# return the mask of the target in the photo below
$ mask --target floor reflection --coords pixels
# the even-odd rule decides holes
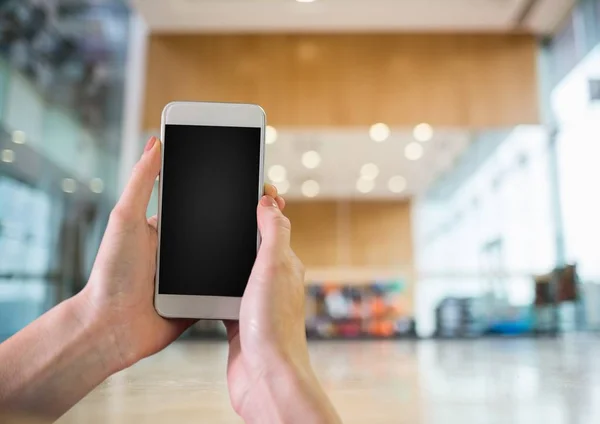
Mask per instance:
[[[596,360],[600,347],[600,342],[593,336],[568,336],[560,339],[495,339],[462,341],[382,342],[317,342],[310,345],[313,362],[319,376],[342,414],[345,423],[482,423],[511,423],[582,424],[600,416],[600,367]],[[224,377],[227,347],[222,343],[180,342],[161,353],[110,379],[67,414],[59,423],[127,423],[198,422],[225,423],[240,422],[230,409]]]

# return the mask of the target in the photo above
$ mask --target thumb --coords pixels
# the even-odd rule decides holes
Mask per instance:
[[[161,167],[161,143],[156,137],[152,137],[148,142],[141,158],[136,165],[133,173],[119,201],[120,206],[128,210],[144,217],[152,194],[156,178],[159,174]]]
[[[271,196],[263,196],[260,201],[257,212],[258,226],[262,238],[260,250],[282,249],[290,246],[291,226],[289,219],[285,217],[279,208],[277,203]]]

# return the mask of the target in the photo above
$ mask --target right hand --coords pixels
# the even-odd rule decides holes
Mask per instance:
[[[313,372],[310,363],[305,332],[304,287],[304,267],[290,247],[291,225],[280,209],[286,204],[275,192],[265,195],[259,203],[257,214],[262,241],[258,255],[242,300],[239,322],[224,322],[227,328],[230,348],[228,366],[228,384],[231,401],[235,410],[246,422],[269,423],[274,422],[297,423],[339,423],[339,419]]]

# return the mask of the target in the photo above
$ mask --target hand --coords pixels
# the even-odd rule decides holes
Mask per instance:
[[[298,423],[339,423],[339,418],[317,380],[311,368],[306,341],[304,300],[305,292],[303,266],[290,247],[291,228],[289,220],[280,212],[286,204],[276,196],[264,196],[257,207],[258,224],[262,239],[260,250],[242,300],[239,322],[226,322],[230,347],[228,366],[228,384],[231,401],[235,410],[246,422],[269,423],[273,422]]]
[[[155,182],[161,167],[161,142],[153,137],[146,146],[142,157],[136,166],[123,194],[111,214],[88,284],[80,294],[88,308],[97,319],[102,321],[106,332],[111,330],[118,363],[115,369],[123,369],[142,359],[160,351],[179,337],[196,320],[176,319],[166,319],[158,315],[153,304],[157,246],[158,242],[156,216],[146,220],[146,212]],[[274,187],[267,185],[264,192],[277,195]],[[282,208],[285,204],[283,199],[279,198]]]
[[[153,136],[148,142],[121,197],[112,212],[88,283],[80,295],[84,298],[95,316],[104,321],[108,331],[112,331],[112,336],[120,363],[119,368],[125,368],[140,360],[161,350],[180,336],[183,331],[193,324],[193,320],[167,320],[158,315],[153,305],[157,242],[157,223],[156,216],[146,220],[146,213],[156,178],[159,174],[161,166],[161,142]]]
[[[88,283],[80,293],[56,306],[5,342],[0,345],[0,363],[8,365],[0,367],[0,406],[12,411],[24,411],[56,419],[110,375],[163,348],[177,338],[192,321],[169,321],[158,316],[153,307],[153,286],[157,237],[154,220],[146,221],[145,214],[156,177],[159,173],[161,165],[160,143],[153,137],[147,145],[121,198],[112,213]]]
[[[192,324],[192,320],[167,320],[157,314],[153,305],[155,262],[157,243],[156,218],[146,220],[145,215],[155,180],[161,167],[160,142],[153,138],[149,142],[121,198],[113,211],[88,284],[82,292],[56,306],[12,337],[0,344],[0,395],[0,409],[18,412],[25,411],[55,420],[110,375],[164,348]],[[267,185],[264,191],[276,197],[276,189]],[[279,207],[285,207],[284,200],[278,197]]]

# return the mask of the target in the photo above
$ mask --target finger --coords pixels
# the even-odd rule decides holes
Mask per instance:
[[[268,183],[264,185],[264,195],[269,196],[275,199],[278,204],[278,206],[282,211],[285,207],[286,203],[284,199],[280,196],[278,195],[278,191],[276,187],[276,186]]]
[[[284,198],[280,196],[279,196],[274,199],[277,201],[277,202],[280,209],[281,210],[283,211],[284,210],[286,206],[286,202]]]
[[[147,219],[148,224],[156,230],[158,230],[157,226],[158,228],[157,216],[155,215]]]
[[[239,333],[239,321],[225,320],[223,322],[227,332],[228,341],[231,342]]]
[[[152,137],[148,142],[141,158],[137,163],[124,191],[118,203],[118,205],[133,214],[145,214],[154,186],[156,178],[159,175],[161,167],[161,143],[156,137]]]
[[[289,246],[290,242],[291,226],[289,221],[282,213],[277,202],[271,196],[263,196],[260,201],[257,212],[258,224],[262,239],[261,250],[274,248],[279,249]]]
[[[277,198],[278,194],[277,188],[273,185],[267,183],[267,184],[264,185],[264,195],[269,196],[273,198]]]
[[[169,335],[168,339],[172,340],[176,340],[182,334],[192,326],[199,321],[196,319],[165,319],[168,323],[170,335]]]

